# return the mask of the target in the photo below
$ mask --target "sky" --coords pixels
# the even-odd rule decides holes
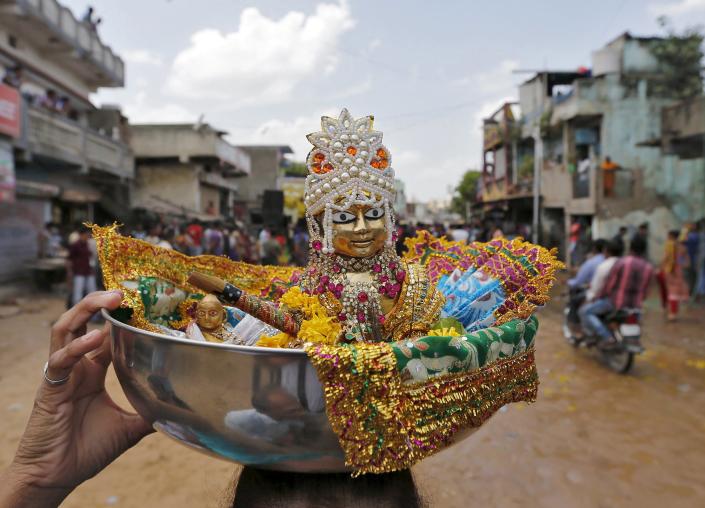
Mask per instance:
[[[481,119],[496,110],[505,99],[518,99],[517,85],[532,76],[522,70],[571,70],[590,65],[590,54],[626,30],[635,35],[660,34],[655,18],[666,14],[677,30],[705,23],[705,0],[595,0],[578,2],[546,0],[441,1],[415,0],[247,0],[92,0],[96,15],[102,18],[100,38],[125,60],[126,84],[122,89],[102,89],[92,97],[96,104],[119,104],[132,123],[196,122],[198,118],[229,133],[228,140],[235,144],[289,144],[297,160],[303,160],[311,147],[304,135],[320,130],[320,115],[336,116],[344,106],[356,117],[374,114],[375,128],[382,131],[397,175],[406,185],[407,198],[417,201],[445,198],[466,170],[481,168]],[[88,3],[81,0],[59,0],[80,18]]]

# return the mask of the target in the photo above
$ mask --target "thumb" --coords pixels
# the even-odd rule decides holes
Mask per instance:
[[[125,447],[126,449],[131,447],[138,443],[145,436],[155,432],[155,429],[143,418],[137,414],[125,413],[122,417],[126,440]]]

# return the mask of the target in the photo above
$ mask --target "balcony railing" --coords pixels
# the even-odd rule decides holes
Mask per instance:
[[[0,4],[4,16],[10,15],[19,20],[31,23],[25,36],[39,45],[40,49],[56,49],[59,44],[74,50],[65,54],[75,60],[77,56],[84,61],[90,62],[99,70],[102,77],[94,76],[95,86],[124,86],[124,63],[107,45],[103,44],[97,34],[90,25],[76,19],[69,8],[63,6],[55,0],[0,0]],[[63,58],[62,52],[55,52],[57,58]],[[53,36],[47,36],[46,31],[51,31]],[[47,45],[52,45],[52,47],[43,47]]]
[[[87,170],[93,168],[124,178],[134,178],[134,158],[128,146],[121,142],[110,138],[85,127],[59,114],[24,104],[22,137],[17,141],[19,146],[34,155],[81,167]]]

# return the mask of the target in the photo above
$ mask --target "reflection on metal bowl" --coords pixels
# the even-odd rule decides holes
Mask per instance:
[[[104,310],[103,315],[110,324],[115,370],[126,396],[137,412],[161,432],[195,449],[244,465],[273,470],[303,472],[345,472],[344,455],[326,416],[323,390],[304,351],[240,346],[197,342],[145,331],[120,322]]]

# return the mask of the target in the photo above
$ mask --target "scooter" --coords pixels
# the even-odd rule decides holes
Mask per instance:
[[[632,368],[635,355],[643,353],[644,349],[641,343],[641,309],[622,309],[611,312],[601,317],[602,321],[606,324],[614,339],[612,344],[603,344],[599,337],[591,336],[578,337],[575,332],[582,329],[575,309],[576,302],[584,298],[584,289],[575,289],[570,292],[568,303],[564,311],[564,318],[563,331],[566,341],[574,347],[597,348],[608,366],[617,373],[625,374]]]

